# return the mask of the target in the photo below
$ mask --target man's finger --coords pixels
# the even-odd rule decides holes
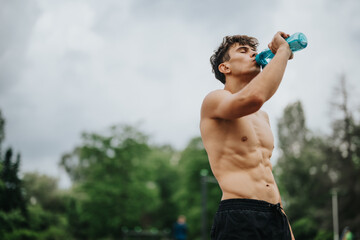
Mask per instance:
[[[282,37],[286,39],[286,37],[287,39],[290,35],[284,32],[279,32]]]

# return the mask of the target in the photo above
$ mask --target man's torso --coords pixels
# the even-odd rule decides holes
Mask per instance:
[[[268,118],[265,112],[259,111],[258,112],[239,118],[233,120],[213,119],[206,116],[202,116],[200,127],[204,145],[207,152],[212,170],[215,177],[216,177],[223,192],[222,200],[234,198],[245,198],[263,200],[274,204],[280,202],[280,195],[275,182],[272,172],[272,167],[270,162],[270,158],[274,147],[274,139],[270,127]]]

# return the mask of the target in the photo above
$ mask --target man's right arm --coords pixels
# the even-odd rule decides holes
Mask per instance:
[[[270,99],[274,94],[278,88],[282,79],[287,65],[287,61],[293,57],[292,52],[288,44],[284,38],[288,36],[286,33],[278,32],[274,37],[272,41],[269,45],[270,48],[275,54],[274,58],[270,62],[263,70],[260,74],[259,74],[249,83],[248,87],[252,87],[253,83],[257,89],[258,93],[261,97],[264,103],[265,102]]]

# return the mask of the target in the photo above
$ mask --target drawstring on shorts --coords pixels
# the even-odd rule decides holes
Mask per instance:
[[[282,219],[283,224],[284,228],[288,223],[289,227],[290,225],[286,216],[283,211],[283,209],[280,204],[281,203],[274,204],[270,204],[269,202],[269,207],[270,207],[276,211],[276,212],[280,214]],[[291,236],[288,235],[290,233],[287,233],[288,236],[291,240]]]

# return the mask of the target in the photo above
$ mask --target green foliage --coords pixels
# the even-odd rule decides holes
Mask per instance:
[[[17,229],[16,231],[8,233],[4,235],[4,239],[11,240],[39,240],[39,236],[36,232],[26,229]]]
[[[159,204],[158,207],[148,214],[147,219],[153,221],[146,224],[149,226],[153,226],[162,229],[169,229],[178,215],[179,210],[178,203],[174,197],[174,196],[179,189],[179,179],[180,177],[176,160],[176,158],[179,154],[173,150],[171,146],[163,146],[159,147],[155,146],[151,146],[151,152],[147,156],[146,166],[151,172],[151,178],[152,178],[159,192],[158,197]]]
[[[0,179],[0,193],[3,193],[5,190],[5,184],[1,178]],[[4,171],[2,170],[3,168],[1,158],[0,156],[0,172]]]
[[[0,226],[0,239],[31,239],[31,237],[26,230],[22,236],[17,235],[19,229],[25,228],[27,225],[27,217],[26,204],[24,198],[22,194],[22,190],[21,181],[18,176],[20,161],[20,155],[17,156],[16,161],[13,161],[12,154],[12,150],[10,147],[6,152],[4,158],[0,157]]]
[[[344,100],[337,103],[337,109],[343,116],[333,122],[332,134],[328,137],[313,135],[306,127],[304,113],[300,102],[288,105],[285,109],[282,117],[278,123],[279,144],[282,154],[273,170],[281,192],[286,210],[290,218],[296,239],[332,239],[332,210],[331,194],[334,188],[338,193],[340,230],[349,225],[354,232],[359,232],[360,219],[359,215],[360,209],[359,205],[354,203],[360,199],[360,123],[355,120],[347,104],[347,94],[342,81],[341,92]]]
[[[0,110],[0,173],[3,172],[3,166],[2,162],[3,160],[2,153],[2,142],[4,138],[4,128],[5,120],[3,119],[1,109]],[[1,177],[0,180],[0,194],[4,193],[5,189],[5,184],[2,179]]]
[[[351,230],[360,234],[360,208],[359,204],[353,204],[360,200],[360,166],[359,162],[360,156],[360,121],[354,117],[354,111],[351,110],[348,103],[349,91],[346,85],[345,75],[340,78],[340,83],[337,89],[337,100],[333,104],[334,108],[332,108],[338,112],[337,117],[333,122],[333,133],[328,139],[328,145],[327,149],[330,169],[329,174],[334,187],[338,191],[339,205],[339,219],[340,227],[342,230],[346,226],[350,227]]]
[[[0,239],[15,240],[40,240],[73,239],[67,234],[66,227],[67,221],[59,212],[61,205],[62,198],[58,193],[57,184],[57,180],[47,176],[34,173],[26,173],[22,180],[18,177],[20,162],[20,153],[14,162],[13,158],[12,149],[8,148],[4,156],[1,153],[1,143],[4,137],[4,121],[0,113]],[[33,203],[36,205],[27,205],[31,202],[29,198],[38,199]],[[50,211],[45,211],[43,208],[44,207]]]
[[[67,170],[73,180],[74,186],[71,194],[66,199],[67,218],[72,235],[79,239],[94,239],[102,237],[114,238],[120,235],[120,229],[148,228],[153,227],[170,230],[178,215],[182,214],[186,215],[190,231],[190,238],[195,239],[200,236],[201,224],[201,199],[200,170],[207,169],[210,173],[210,168],[205,150],[199,137],[192,139],[185,150],[181,153],[176,152],[169,146],[150,146],[146,135],[129,126],[120,126],[112,128],[108,136],[96,134],[83,134],[83,144],[70,153],[64,155],[60,164]],[[221,192],[217,184],[208,184],[208,228],[210,228],[214,214],[221,197]]]
[[[63,194],[58,188],[58,179],[42,174],[35,172],[24,173],[22,180],[25,194],[25,199],[27,203],[34,203],[38,204],[46,210],[57,212],[64,212],[65,208],[64,201],[62,194]]]
[[[72,239],[72,238],[64,228],[56,226],[57,225],[52,225],[45,231],[40,233],[38,239],[41,240],[64,240],[64,239],[68,240]]]
[[[4,129],[5,123],[5,119],[3,118],[1,108],[0,111],[0,155],[2,154],[1,149],[2,151],[2,143],[5,137],[5,133]]]
[[[35,204],[27,205],[27,213],[25,217],[20,208],[17,208],[6,212],[4,211],[0,211],[0,239],[15,239],[13,240],[22,239],[34,239],[38,240],[47,239],[71,239],[71,237],[67,234],[66,227],[67,222],[63,216],[56,212],[57,208],[51,209],[47,211],[42,208],[40,200]],[[46,195],[39,198],[40,199],[45,199],[48,192],[44,191],[40,193]],[[36,192],[38,192],[36,184],[30,187]],[[32,192],[25,187],[25,189],[21,189],[22,192]],[[26,187],[30,185],[26,178],[24,182]],[[51,196],[51,191],[55,191],[57,189],[48,189]],[[51,179],[50,177],[42,176],[42,178]],[[28,175],[34,176],[34,174],[25,174]]]
[[[8,233],[11,233],[16,230],[23,227],[26,223],[26,220],[19,209],[15,209],[17,210],[12,210],[7,212],[1,211],[0,212],[0,224],[1,228],[0,229],[0,239],[4,239],[4,235]]]
[[[50,226],[59,224],[58,217],[54,214],[50,212],[43,210],[43,209],[40,205],[36,204],[37,205],[30,205],[29,208],[29,222],[30,226],[29,227],[33,230],[41,232],[49,228]]]
[[[68,218],[71,222],[70,227],[74,236],[83,238],[116,237],[121,234],[120,230],[124,227],[133,228],[137,226],[146,227],[153,222],[153,218],[161,206],[160,193],[166,196],[163,201],[170,201],[169,193],[170,189],[164,186],[164,181],[168,180],[170,176],[168,175],[165,161],[171,154],[171,150],[166,153],[161,153],[157,150],[152,150],[147,142],[148,137],[130,126],[118,126],[111,128],[109,137],[96,134],[83,134],[83,144],[70,153],[64,155],[62,159],[61,164],[66,170],[74,181],[73,195],[68,202]],[[157,176],[159,170],[165,171]]]
[[[284,109],[284,113],[282,117],[278,122],[278,130],[279,146],[282,151],[284,156],[291,156],[298,157],[300,154],[303,147],[306,142],[306,138],[309,132],[307,128],[306,129],[306,124],[304,112],[301,103],[298,101],[288,106]]]
[[[4,156],[3,157],[2,150],[2,142],[4,139],[5,134],[4,127],[5,121],[2,116],[1,109],[0,111],[0,239],[14,239],[11,234],[12,234],[20,228],[26,227],[26,219],[27,215],[26,213],[25,202],[22,195],[21,190],[21,181],[18,176],[19,167],[20,161],[20,155],[18,155],[16,161],[13,161],[12,154],[12,149],[8,148]]]
[[[66,239],[72,239],[67,232],[67,222],[64,216],[60,214],[53,211],[48,211],[43,209],[41,205],[37,204],[33,205],[29,205],[28,210],[29,208],[29,229],[39,234],[37,239]]]
[[[307,128],[303,109],[300,102],[296,102],[287,106],[284,111],[283,117],[279,120],[278,124],[279,146],[280,144],[282,154],[274,168],[274,172],[283,200],[286,211],[290,219],[294,234],[297,239],[313,239],[319,230],[323,231],[331,228],[331,199],[331,183],[328,172],[329,168],[328,157],[326,153],[326,141],[321,137],[313,135]]]
[[[319,230],[317,233],[316,238],[315,236],[314,240],[330,240],[334,239],[333,236],[333,235],[332,231],[326,230]]]
[[[176,196],[176,197],[181,213],[187,216],[187,220],[190,234],[189,235],[189,239],[200,239],[201,233],[201,190],[200,173],[204,168],[209,174],[211,171],[206,152],[203,145],[200,137],[196,137],[191,140],[181,155],[179,163],[179,172],[181,177],[180,182],[180,189]],[[207,204],[208,228],[210,232],[213,218],[221,198],[221,191],[218,185],[210,182],[207,187],[208,189]]]
[[[0,173],[0,178],[4,184],[4,188],[2,188],[2,192],[0,192],[0,210],[7,212],[14,210],[19,208],[26,217],[25,202],[21,190],[21,181],[18,176],[20,160],[20,154],[17,155],[16,161],[13,161],[12,156],[12,149],[10,148],[6,151],[4,159],[2,162],[2,170]]]
[[[314,235],[315,237],[317,233],[317,229],[316,224],[313,219],[306,217],[305,217],[297,220],[292,223],[292,229],[295,234],[295,238],[298,239],[313,239]]]

